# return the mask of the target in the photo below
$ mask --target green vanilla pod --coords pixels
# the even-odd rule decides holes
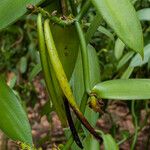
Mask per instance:
[[[49,24],[49,20],[48,19],[44,22],[44,26],[45,40],[49,56],[49,58],[53,67],[55,73],[60,86],[63,92],[71,107],[77,116],[78,118],[82,123],[89,131],[92,135],[93,134],[101,143],[102,139],[97,133],[94,129],[89,123],[80,110],[77,104],[73,95],[68,81],[62,65],[59,58],[54,42],[51,31]]]
[[[59,92],[57,88],[56,90],[55,87],[53,84],[53,74],[51,72],[52,69],[49,68],[49,62],[47,60],[47,53],[44,37],[44,33],[42,23],[42,16],[43,15],[39,14],[37,20],[37,27],[39,42],[39,51],[41,60],[42,68],[43,72],[47,90],[50,95],[50,97],[57,113],[62,123],[63,127],[67,126],[66,118],[65,116],[65,112],[62,106],[63,102],[63,101],[59,95],[58,97],[58,92]],[[57,92],[55,91],[57,90]]]

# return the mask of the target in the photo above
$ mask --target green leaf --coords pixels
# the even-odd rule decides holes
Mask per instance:
[[[119,60],[121,57],[123,53],[125,46],[125,44],[118,38],[115,43],[114,54],[117,60]]]
[[[78,55],[79,46],[79,42],[76,30],[74,25],[69,27],[64,28],[59,26],[55,24],[51,24],[51,29],[53,37],[56,47],[58,54],[64,69],[68,79],[69,80],[71,76],[74,69],[76,60]]]
[[[148,63],[148,61],[150,57],[150,44],[149,44],[145,46],[144,49],[144,57],[143,61],[139,54],[136,54],[133,58],[130,64],[131,67],[135,67],[144,65],[144,64]]]
[[[75,96],[75,99],[78,100],[78,104],[80,104],[82,98],[85,91],[83,77],[83,72],[82,61],[81,54],[79,51],[79,53],[75,67],[72,77],[70,81],[71,87]],[[88,49],[89,62],[90,78],[90,86],[92,87],[96,84],[100,82],[100,72],[99,63],[96,51],[95,50],[91,45],[88,45],[87,51]]]
[[[104,149],[107,150],[119,150],[119,148],[113,137],[109,134],[106,134],[102,133],[102,137],[104,141]]]
[[[134,69],[134,67],[130,67],[130,65],[125,71],[121,77],[121,79],[128,79],[131,75]]]
[[[89,134],[84,141],[84,150],[100,150],[100,145],[98,141],[91,135]]]
[[[75,96],[75,98],[78,102],[79,105],[81,102],[81,100],[85,91],[83,77],[83,70],[81,54],[80,52],[76,63],[75,69],[72,76],[71,81],[70,81],[73,92]],[[99,63],[96,51],[95,50],[91,45],[88,45],[87,50],[88,50],[89,62],[90,78],[90,86],[92,87],[96,84],[100,82],[100,70]],[[86,113],[85,113],[87,117],[88,121],[94,125],[95,125],[97,118],[94,118],[98,115],[95,115],[95,117],[91,117],[87,116],[90,115],[92,116],[93,112],[95,114],[91,109],[87,109]]]
[[[128,0],[123,0],[119,2],[117,1],[119,0],[91,0],[96,9],[100,12],[104,19],[116,33],[118,36],[128,47],[141,54],[142,58],[143,56],[143,40],[142,29],[135,10],[130,1]]]
[[[92,93],[95,93],[99,98],[110,99],[119,99],[123,100],[142,99],[150,99],[150,80],[148,79],[133,79],[125,80],[127,79],[121,80],[121,79],[119,80],[111,80],[103,82],[98,84],[92,89]]]
[[[32,4],[34,5],[38,4],[41,0],[1,0],[0,3],[0,30],[4,28],[10,24],[14,22],[20,17],[27,11],[26,7],[28,4]]]
[[[83,79],[83,70],[81,54],[80,50],[78,56],[77,60],[73,74],[71,79],[70,82],[75,98],[76,99],[78,104],[80,104],[84,93],[85,91]],[[96,51],[95,50],[91,45],[88,45],[87,49],[88,51],[89,61],[90,79],[90,84],[92,88],[95,84],[96,84],[100,82],[100,71],[99,62]],[[87,106],[85,114],[85,116],[88,120],[92,126],[95,126],[97,119],[99,115],[100,114],[96,113]],[[85,130],[85,134],[88,134],[88,136],[84,141],[84,149],[87,150],[93,150],[89,148],[93,148],[95,144],[95,148],[98,147],[99,147],[99,143],[97,143],[93,137],[91,137]],[[75,145],[73,144],[72,148],[78,150],[79,148]],[[90,143],[87,142],[91,141],[90,142]],[[96,148],[95,150],[97,150]]]
[[[27,59],[24,55],[20,60],[20,69],[19,67],[21,74],[22,72],[22,74],[26,72],[27,68],[27,62],[28,64]]]
[[[137,12],[137,13],[139,20],[144,21],[150,21],[150,8],[145,8],[143,9],[142,9],[138,11]]]
[[[89,28],[88,29],[87,33],[85,34],[86,42],[89,43],[92,37],[95,33],[100,25],[103,19],[102,18],[100,14],[99,13],[97,14],[96,15],[93,20],[92,23],[91,23]]]
[[[133,51],[129,51],[131,52],[126,53],[119,62],[117,66],[117,70],[118,70],[122,67],[131,59],[134,54],[134,52]]]
[[[35,65],[29,75],[29,80],[32,81],[36,75],[37,76],[42,70],[42,68],[41,64],[36,64],[38,65]]]
[[[145,46],[144,49],[144,59],[142,60],[139,54],[136,54],[132,59],[130,63],[128,68],[126,70],[121,77],[121,79],[128,79],[132,73],[134,69],[134,67],[139,67],[147,63],[149,63],[150,55],[150,44],[149,44]]]
[[[23,108],[18,100],[16,96],[13,92],[6,84],[3,78],[0,76],[0,114],[0,128],[6,135],[14,140],[20,141],[32,145],[32,140],[31,129],[28,120],[27,116]]]
[[[98,31],[104,34],[109,37],[112,41],[114,41],[114,37],[112,33],[107,29],[102,26],[99,26]]]

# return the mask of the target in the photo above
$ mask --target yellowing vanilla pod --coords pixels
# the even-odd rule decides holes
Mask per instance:
[[[49,58],[53,67],[55,73],[60,86],[64,94],[73,110],[77,116],[78,118],[82,123],[91,133],[92,134],[100,141],[102,140],[100,136],[95,132],[94,128],[91,127],[91,126],[80,110],[77,104],[73,95],[68,81],[62,65],[59,58],[54,42],[51,31],[49,24],[49,20],[48,19],[44,22],[44,26],[45,40],[48,52]]]

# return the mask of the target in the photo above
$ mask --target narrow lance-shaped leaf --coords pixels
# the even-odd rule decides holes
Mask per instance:
[[[121,40],[130,48],[139,53],[143,56],[143,40],[142,29],[135,10],[130,1],[128,0],[119,0],[121,1],[115,0],[91,0],[94,5],[96,8],[102,15],[104,19],[116,33]]]
[[[92,89],[92,93],[96,94],[98,96],[96,97],[107,99],[120,99],[124,100],[141,99],[150,99],[150,80],[148,79],[131,79],[125,80],[127,79],[121,80],[122,79],[118,80],[112,80],[103,82],[98,84]]]
[[[2,77],[0,75],[0,119],[0,128],[6,135],[14,140],[20,141],[32,145],[32,138],[30,126],[28,121],[27,116],[23,108],[17,98],[13,92],[7,85]]]

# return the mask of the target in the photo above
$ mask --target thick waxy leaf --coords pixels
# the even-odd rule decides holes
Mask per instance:
[[[148,79],[135,79],[123,80],[119,79],[121,80],[112,80],[104,82],[98,84],[93,88],[92,93],[95,93],[98,97],[106,99],[120,99],[124,100],[141,99],[150,99],[150,80]]]
[[[70,79],[71,76],[74,69],[76,60],[77,58],[79,46],[79,42],[77,34],[74,26],[70,26],[70,27],[63,28],[55,24],[51,24],[51,28],[53,36],[54,41],[58,52],[58,54],[64,69],[68,79]]]
[[[96,8],[102,15],[104,19],[116,33],[123,42],[129,47],[135,51],[139,53],[143,56],[143,38],[141,26],[137,16],[136,12],[134,8],[129,0],[122,0],[118,2],[118,0],[91,0],[94,5]]]
[[[4,28],[10,24],[11,23],[15,21],[20,17],[27,11],[26,7],[28,4],[32,4],[34,5],[38,4],[41,0],[1,0],[0,3],[0,31],[3,27]]]
[[[137,12],[138,18],[142,21],[150,21],[150,8],[145,8],[143,9],[142,9]]]
[[[23,108],[17,98],[13,92],[6,84],[2,77],[0,75],[0,119],[0,128],[6,135],[14,140],[20,141],[32,145],[32,138],[30,126],[28,121],[27,116]]]

